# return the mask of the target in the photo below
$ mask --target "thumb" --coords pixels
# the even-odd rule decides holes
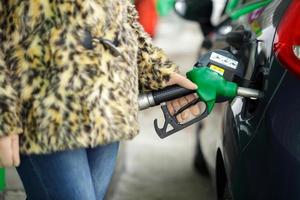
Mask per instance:
[[[191,81],[185,77],[177,73],[173,73],[172,75],[171,73],[170,82],[169,80],[168,85],[172,85],[177,84],[182,87],[184,87],[184,88],[193,90],[197,89],[197,85],[195,84]]]

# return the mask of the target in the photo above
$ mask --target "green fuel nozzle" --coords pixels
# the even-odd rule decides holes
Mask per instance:
[[[237,95],[237,91],[238,87],[236,83],[230,82],[225,80],[224,77],[209,68],[205,67],[194,67],[191,71],[187,72],[187,78],[197,85],[199,87],[196,91],[197,94],[201,101],[202,101],[206,104],[208,112],[209,113],[211,112],[215,104],[217,97],[222,96],[222,97],[233,98]]]
[[[218,97],[225,97],[229,99],[233,99],[234,97],[239,96],[256,99],[260,98],[264,95],[258,90],[249,88],[239,87],[235,82],[226,81],[224,77],[217,72],[210,69],[206,67],[194,67],[191,71],[187,72],[187,78],[198,86],[196,92],[198,96],[201,101],[205,102],[209,114],[211,112],[215,104]]]
[[[154,106],[162,104],[161,108],[164,114],[165,122],[162,128],[158,127],[157,119],[154,120],[154,126],[159,137],[164,138],[189,126],[207,117],[213,109],[216,102],[219,102],[219,99],[222,98],[221,102],[226,100],[230,100],[237,96],[241,96],[249,98],[257,99],[263,96],[259,90],[243,87],[239,87],[237,83],[225,79],[232,79],[232,72],[238,72],[238,64],[231,60],[235,57],[230,58],[228,52],[220,51],[216,51],[209,54],[197,63],[194,68],[186,73],[187,78],[197,85],[197,90],[190,90],[176,85],[167,87],[161,90],[153,91],[139,96],[139,106],[141,110]],[[195,105],[200,102],[203,102],[206,106],[204,111],[198,116],[187,122],[179,123],[175,117],[190,107]],[[166,104],[166,102],[194,93],[199,97],[183,106],[172,115],[170,114]],[[170,130],[167,130],[170,124],[174,128]],[[221,63],[229,63],[228,66],[220,64]],[[235,68],[229,74],[230,68]],[[200,65],[204,63],[208,65],[206,66]]]

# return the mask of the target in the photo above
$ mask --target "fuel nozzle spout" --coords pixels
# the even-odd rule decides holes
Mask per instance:
[[[238,87],[237,90],[237,96],[247,97],[248,98],[255,99],[259,99],[263,97],[263,93],[261,91],[254,89],[242,87]]]

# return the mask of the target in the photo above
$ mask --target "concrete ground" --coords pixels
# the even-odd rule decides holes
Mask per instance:
[[[119,162],[109,195],[106,199],[111,200],[137,200],[141,199],[146,200],[194,200],[199,199],[210,200],[214,199],[214,193],[211,182],[208,178],[202,177],[195,172],[192,166],[195,146],[195,126],[190,127],[167,138],[162,140],[156,135],[153,125],[153,119],[158,118],[160,123],[163,122],[161,109],[159,107],[140,112],[139,118],[141,130],[139,135],[131,141],[124,142],[120,151]],[[165,50],[169,57],[179,65],[183,74],[192,67],[196,60],[197,56],[197,52],[202,38],[197,24],[186,22],[178,18],[174,13],[169,16],[161,19],[158,30],[158,34],[154,42],[159,46]],[[8,169],[7,176],[7,190],[5,194],[7,200],[25,200],[25,194],[15,169]],[[214,140],[211,138],[208,140],[203,139],[207,146],[214,146]]]

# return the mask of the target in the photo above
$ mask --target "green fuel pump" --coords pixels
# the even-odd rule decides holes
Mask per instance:
[[[156,1],[156,5],[159,15],[161,16],[165,16],[172,10],[175,3],[175,0],[158,0]]]
[[[0,199],[4,199],[4,191],[6,186],[5,177],[5,172],[6,174],[5,168],[0,168]]]
[[[249,98],[253,98],[257,99],[262,97],[263,95],[260,91],[253,89],[238,86],[237,80],[240,80],[244,73],[244,67],[231,53],[224,50],[216,50],[206,54],[200,58],[193,68],[186,74],[188,78],[198,86],[198,90],[190,90],[177,86],[170,86],[161,90],[153,91],[139,96],[139,106],[141,110],[163,103],[161,107],[164,114],[165,122],[162,128],[158,127],[157,118],[154,122],[155,129],[160,138],[164,138],[189,126],[203,119],[209,115],[213,109],[216,102],[217,103],[227,101],[232,99],[237,96],[241,96]],[[177,115],[181,113],[186,109],[198,103],[199,102],[203,102],[206,106],[204,112],[190,121],[183,123],[179,123],[176,118]],[[189,103],[181,108],[172,115],[169,112],[165,102],[193,93],[197,93],[198,98]],[[170,124],[174,128],[170,130],[167,130]]]

